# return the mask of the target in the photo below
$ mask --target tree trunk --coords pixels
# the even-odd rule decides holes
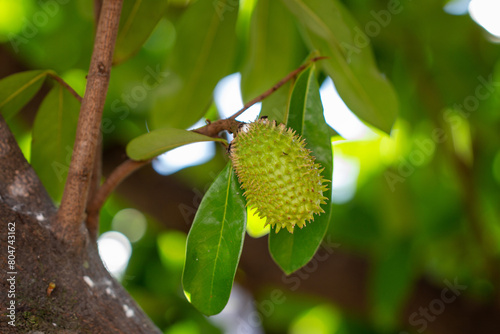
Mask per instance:
[[[119,283],[112,278],[101,262],[95,241],[90,239],[87,234],[85,246],[76,251],[66,243],[56,238],[49,227],[54,226],[56,209],[40,181],[31,167],[25,159],[2,117],[0,117],[0,275],[2,288],[0,295],[1,314],[0,333],[94,333],[161,333]]]

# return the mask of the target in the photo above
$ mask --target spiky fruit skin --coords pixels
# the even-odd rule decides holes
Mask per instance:
[[[320,165],[314,162],[314,158],[309,150],[305,148],[305,141],[291,129],[287,129],[283,124],[278,125],[273,121],[265,119],[260,119],[252,123],[244,125],[237,133],[232,143],[230,156],[235,170],[247,200],[247,206],[256,208],[259,217],[266,217],[266,225],[275,226],[276,233],[284,227],[292,234],[295,226],[303,228],[307,221],[314,221],[314,215],[324,213],[319,204],[325,204],[323,192],[327,190],[326,181],[321,174],[322,170]]]

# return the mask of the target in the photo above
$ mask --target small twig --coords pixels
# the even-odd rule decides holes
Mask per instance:
[[[88,211],[88,220],[87,225],[97,226],[97,221],[99,212],[105,202],[107,198],[120,183],[133,172],[152,161],[152,159],[140,161],[136,161],[129,159],[120,164],[117,168],[115,168],[97,192],[95,197],[91,201],[88,206],[87,213]]]
[[[55,74],[50,72],[47,74],[59,83],[65,88],[81,103],[83,99],[74,89],[61,78]]]
[[[272,87],[268,90],[257,97],[246,103],[243,108],[230,117],[230,119],[234,119],[240,115],[245,111],[255,104],[261,101],[266,98],[273,93],[287,82],[298,74],[310,65],[310,64],[319,60],[325,59],[328,57],[321,56],[315,57],[311,59],[307,62],[302,65],[298,68],[291,72]]]
[[[86,92],[81,105],[73,153],[61,202],[57,215],[57,219],[51,227],[53,232],[58,239],[73,245],[74,250],[82,246],[86,236],[83,226],[87,197],[92,177],[92,171],[99,139],[101,119],[107,92],[115,43],[119,25],[122,0],[105,0],[102,5],[88,77]]]
[[[234,133],[242,122],[240,122],[230,118],[226,118],[228,119],[223,119],[212,122],[200,128],[191,131],[202,134],[210,137],[217,138],[219,137],[219,133],[225,130],[231,132],[229,133]]]

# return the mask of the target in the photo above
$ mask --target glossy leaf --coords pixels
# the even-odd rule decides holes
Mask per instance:
[[[333,80],[340,95],[349,108],[361,119],[382,130],[389,133],[395,121],[398,111],[398,103],[395,91],[390,83],[377,69],[369,43],[369,38],[359,29],[359,25],[345,8],[338,1],[308,0],[283,0],[292,13],[298,18],[302,25],[311,48],[318,50],[322,56],[326,56],[329,58],[320,62],[321,66]]]
[[[61,198],[65,183],[75,139],[76,129],[78,120],[80,105],[79,101],[64,88],[60,85],[56,85],[46,96],[41,105],[36,116],[33,127],[31,151],[31,163],[51,197],[56,201]]]
[[[315,74],[315,68],[314,64],[301,73],[296,82],[292,93],[287,126],[292,128],[306,140],[306,147],[311,150],[316,159],[324,168],[323,177],[331,181],[333,172],[333,162],[329,128],[324,119],[322,106],[319,93],[319,88]],[[290,274],[309,262],[317,250],[328,228],[331,211],[331,189],[323,194],[328,197],[327,204],[322,206],[325,213],[315,217],[314,221],[307,224],[303,229],[295,228],[293,235],[283,229],[278,233],[271,231],[269,239],[269,247],[272,257],[285,273]]]
[[[246,216],[245,201],[236,176],[230,162],[218,176],[205,195],[197,212],[187,240],[186,259],[183,275],[183,285],[186,296],[195,307],[206,315],[212,315],[221,312],[229,298],[235,274],[241,253],[245,234]]]
[[[114,55],[113,63],[118,64],[123,62],[133,56],[142,46],[155,28],[158,23],[163,16],[168,6],[168,1],[146,0],[137,0],[133,1],[125,1],[123,7],[118,35]]]
[[[262,93],[274,85],[291,71],[300,65],[302,59],[306,56],[305,47],[297,29],[295,20],[280,1],[270,0],[259,0],[253,12],[250,29],[249,43],[245,59],[241,73],[241,88],[244,101],[248,101]]]
[[[5,119],[8,119],[14,116],[23,106],[27,104],[38,91],[43,83],[47,73],[46,71],[38,70],[33,71],[28,71],[14,74],[0,80],[0,112]]]
[[[127,146],[126,150],[127,154],[131,159],[138,160],[144,160],[152,158],[177,147],[196,142],[211,141],[216,141],[225,142],[225,140],[221,138],[213,138],[194,132],[180,129],[170,128],[162,128],[142,135],[132,140]]]
[[[169,62],[167,70],[170,74],[165,80],[162,96],[157,99],[153,108],[151,118],[151,124],[153,128],[167,127],[186,128],[193,124],[203,117],[211,103],[213,90],[220,79],[229,74],[232,67],[235,54],[236,40],[235,28],[238,9],[236,0],[219,0],[214,3],[213,1],[197,1],[188,8],[176,26],[178,35]]]
[[[270,119],[277,121],[278,123],[282,123],[286,124],[287,119],[292,85],[291,83],[287,83],[278,90],[262,101],[261,111],[259,117],[266,116]]]

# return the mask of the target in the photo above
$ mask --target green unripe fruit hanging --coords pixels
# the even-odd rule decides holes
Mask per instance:
[[[327,190],[326,181],[321,175],[322,169],[320,165],[314,162],[314,158],[309,150],[305,148],[305,141],[291,129],[287,129],[283,124],[278,125],[273,121],[265,119],[260,119],[252,123],[243,125],[237,133],[231,145],[231,159],[247,200],[247,206],[256,208],[259,218],[267,217],[266,223],[276,228],[276,232],[285,227],[292,234],[295,226],[304,227],[307,221],[314,221],[314,215],[324,213],[319,204],[325,204],[323,192]]]

